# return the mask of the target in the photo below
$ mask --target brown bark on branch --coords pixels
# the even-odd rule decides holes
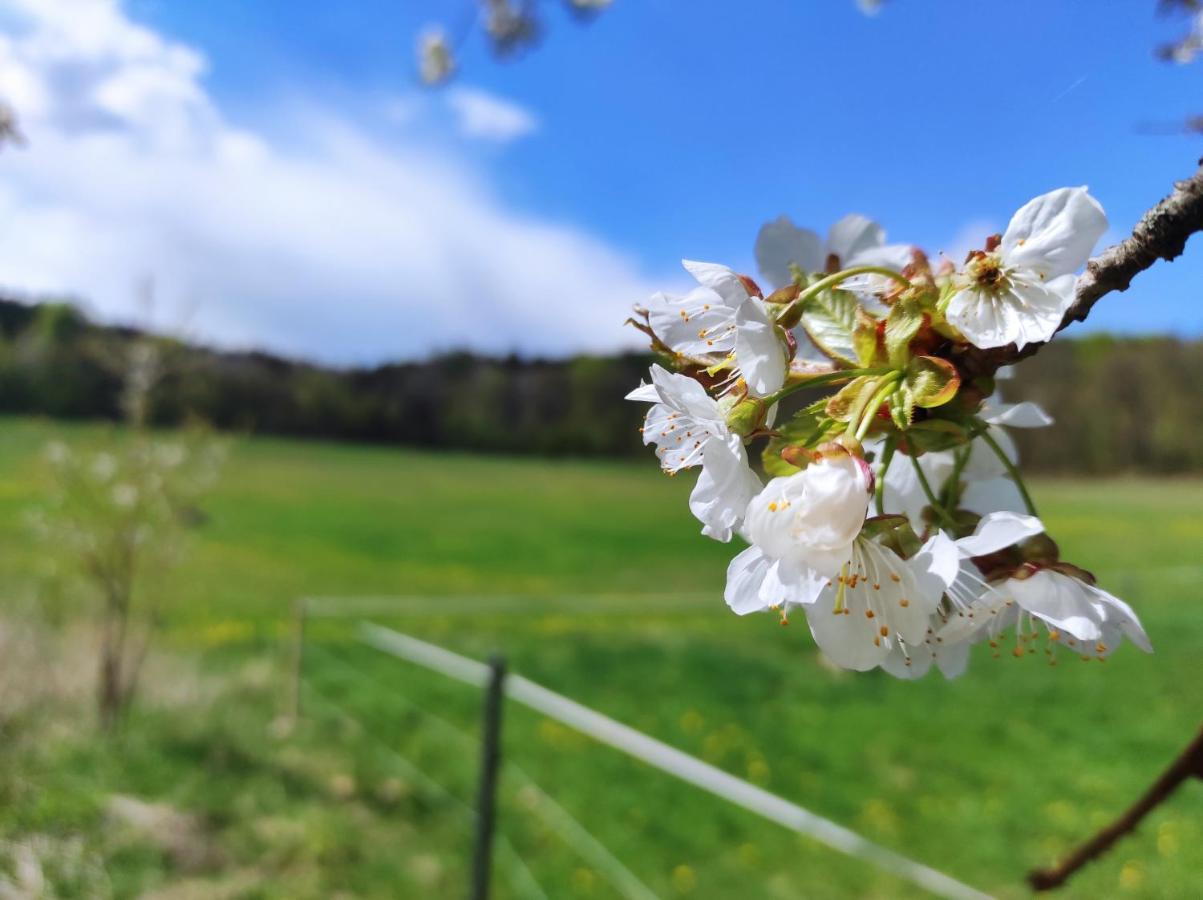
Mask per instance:
[[[1203,778],[1203,729],[1191,743],[1140,799],[1112,823],[1098,832],[1054,867],[1035,870],[1029,873],[1027,880],[1035,891],[1051,890],[1060,887],[1080,868],[1105,852],[1122,837],[1134,831],[1147,814],[1171,797],[1184,781],[1192,777]]]
[[[1192,177],[1176,183],[1173,192],[1142,216],[1129,237],[1088,261],[1085,271],[1078,281],[1075,300],[1065,314],[1058,332],[1077,321],[1084,321],[1095,303],[1109,293],[1126,291],[1136,275],[1149,268],[1159,259],[1170,261],[1181,255],[1190,236],[1203,230],[1203,160],[1199,160],[1200,169]],[[991,374],[999,368],[1035,354],[1044,344],[1031,344],[1018,352],[1014,345],[984,352],[977,360],[966,360],[970,371]]]
[[[1075,300],[1065,314],[1058,331],[1077,321],[1084,321],[1095,303],[1110,292],[1127,290],[1136,275],[1152,266],[1158,259],[1173,260],[1182,254],[1190,236],[1203,230],[1203,160],[1199,160],[1200,169],[1190,178],[1176,183],[1173,192],[1145,214],[1135,226],[1132,235],[1089,261],[1077,285]],[[1203,733],[1203,729],[1139,800],[1112,823],[1098,832],[1054,867],[1029,872],[1027,881],[1037,892],[1061,887],[1078,869],[1105,853],[1120,839],[1133,831],[1152,810],[1169,799],[1186,780],[1203,777]],[[1013,346],[989,353],[986,359],[977,361],[988,373],[1033,354],[1043,345],[1030,345],[1018,353]]]

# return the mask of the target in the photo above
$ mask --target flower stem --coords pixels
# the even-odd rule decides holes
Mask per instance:
[[[910,458],[919,482],[929,504],[938,517],[948,526],[955,529],[955,523],[951,516],[938,501],[935,496],[928,480],[920,465],[917,457],[911,456]]]
[[[886,438],[882,454],[881,467],[875,488],[875,507],[878,515],[884,515],[884,491],[886,476],[895,454],[896,448],[896,438],[892,434]]]
[[[856,440],[861,441],[871,426],[881,405],[897,388],[897,382],[902,375],[899,373],[891,373],[882,380],[879,388],[872,396],[863,412],[863,414],[855,432]]]
[[[894,370],[884,367],[876,368],[848,369],[822,374],[796,381],[786,385],[776,392],[762,399],[768,407],[797,391],[812,387],[819,387],[841,381],[848,381],[858,377],[880,375],[887,374]]]
[[[910,287],[912,282],[894,270],[883,267],[866,265],[853,267],[834,273],[823,278],[806,288],[776,316],[779,321],[786,318],[799,306],[823,291],[836,286],[850,278],[862,275],[877,275],[889,278],[902,285]]]
[[[941,489],[941,499],[947,508],[956,509],[959,505],[962,493],[960,479],[962,473],[967,463],[972,450],[971,446],[966,446],[954,452],[954,467]]]
[[[996,455],[1004,466],[1009,476],[1019,491],[1021,495],[1028,513],[1033,516],[1038,515],[1035,505],[1029,493],[1018,469],[995,439],[989,432],[988,427],[984,424],[977,433]]]

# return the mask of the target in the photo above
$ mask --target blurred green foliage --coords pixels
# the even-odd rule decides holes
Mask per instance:
[[[165,637],[148,663],[146,691],[117,742],[97,741],[70,662],[85,657],[69,622],[40,645],[12,640],[7,620],[0,626],[0,783],[0,873],[6,846],[82,847],[83,870],[99,862],[116,897],[439,897],[464,895],[470,833],[460,803],[426,784],[414,764],[461,801],[471,801],[477,752],[429,713],[474,736],[479,718],[479,692],[367,649],[354,639],[354,617],[311,620],[304,719],[295,731],[283,730],[291,604],[300,595],[415,595],[375,619],[477,658],[501,648],[515,670],[1001,898],[1025,898],[1024,871],[1061,853],[1133,800],[1198,727],[1197,670],[1203,635],[1202,483],[1191,480],[1036,481],[1032,489],[1067,558],[1086,567],[1138,609],[1156,649],[1151,657],[1127,647],[1103,664],[1066,659],[1051,669],[1040,654],[994,660],[982,646],[962,681],[897,682],[882,673],[836,673],[821,664],[801,621],[782,629],[773,616],[734,617],[722,603],[723,574],[733,547],[702,539],[685,505],[691,478],[663,478],[646,460],[569,463],[255,438],[236,440],[165,606]],[[660,896],[671,898],[912,897],[910,887],[625,758],[531,712],[507,708],[505,753]],[[1086,868],[1062,894],[1067,897],[1195,898],[1203,859],[1203,793],[1189,784],[1110,855]],[[82,448],[103,440],[106,428],[11,419],[0,422],[0,573],[6,614],[32,602],[38,546],[19,515],[45,489],[39,451],[52,438]],[[550,898],[614,898],[604,874],[556,835],[520,773],[504,771],[501,828]],[[192,816],[211,855],[194,865],[149,837],[114,825],[113,797],[132,796]],[[498,897],[521,897],[512,860],[498,856]]]
[[[354,369],[325,368],[259,353],[222,353],[164,338],[157,341],[168,374],[156,388],[151,419],[162,426],[197,418],[227,430],[499,453],[556,456],[647,456],[638,432],[643,406],[622,399],[646,374],[650,355],[581,356],[558,361],[450,353],[424,361]],[[1040,402],[1056,420],[1054,427],[1017,433],[1026,470],[1095,474],[1123,472],[1177,473],[1203,470],[1203,417],[1197,416],[1203,382],[1203,341],[1098,336],[1075,340],[1059,339],[1019,366],[1002,391],[1009,400],[1031,399]],[[77,418],[120,419],[121,372],[113,361],[126,358],[126,345],[140,336],[132,329],[96,326],[70,305],[49,303],[33,306],[0,299],[0,411]]]

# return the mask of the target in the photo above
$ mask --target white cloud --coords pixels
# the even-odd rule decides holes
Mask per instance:
[[[189,332],[225,345],[257,345],[336,362],[379,360],[456,346],[544,353],[611,349],[634,341],[620,326],[630,306],[651,292],[632,260],[583,230],[514,213],[497,200],[473,168],[411,143],[385,143],[325,110],[308,109],[289,125],[315,138],[284,146],[269,135],[233,128],[198,80],[206,64],[201,54],[130,22],[117,0],[0,0],[0,90],[16,107],[30,147],[0,154],[0,288],[12,291],[71,293],[109,319],[133,319],[139,312],[136,284],[153,277],[160,307],[192,310]]]
[[[462,136],[505,143],[533,133],[538,127],[538,121],[530,111],[507,100],[477,89],[459,87],[451,89],[447,95],[447,101],[457,120],[458,128]]]

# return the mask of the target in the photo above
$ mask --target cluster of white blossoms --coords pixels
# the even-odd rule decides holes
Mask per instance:
[[[1077,276],[1108,225],[1102,208],[1083,188],[1064,188],[1036,198],[1016,212],[1004,234],[991,237],[960,265],[933,265],[917,247],[887,244],[881,227],[861,216],[848,216],[833,227],[826,241],[783,217],[762,227],[756,246],[757,263],[772,290],[767,294],[749,277],[711,263],[684,262],[699,286],[683,296],[655,295],[633,321],[665,360],[628,399],[651,403],[642,431],[668,474],[701,467],[689,504],[707,537],[726,542],[736,535],[749,545],[729,565],[724,599],[736,614],[775,610],[783,622],[800,610],[824,655],[852,671],[879,667],[900,678],[920,677],[935,664],[947,678],[964,672],[972,644],[988,643],[995,655],[1043,653],[1055,665],[1060,647],[1086,660],[1106,658],[1125,637],[1147,652],[1152,648],[1131,607],[1097,586],[1092,574],[1060,558],[1021,479],[1008,429],[1047,426],[1051,419],[1034,403],[1002,403],[995,391],[1017,349],[1052,338],[1073,301]],[[754,441],[763,442],[759,475],[748,451]]]

